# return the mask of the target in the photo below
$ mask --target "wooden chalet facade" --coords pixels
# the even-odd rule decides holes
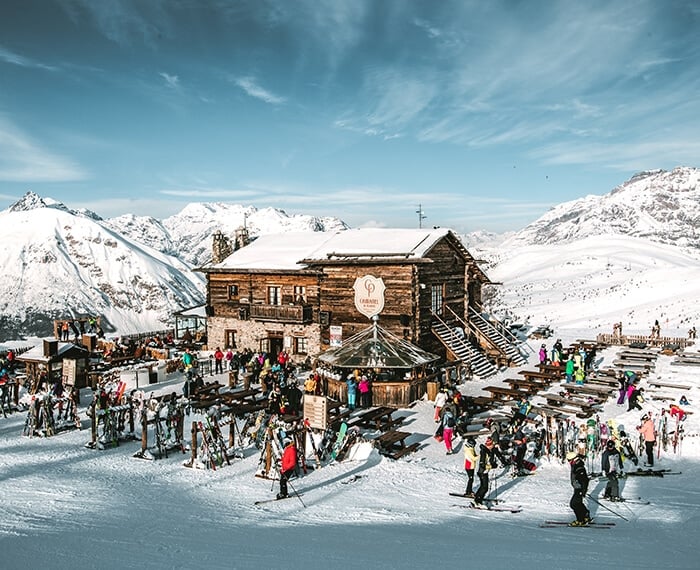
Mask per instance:
[[[451,322],[469,320],[469,308],[481,311],[481,288],[489,280],[455,234],[447,229],[377,229],[373,228],[325,232],[289,233],[263,236],[236,250],[222,245],[222,235],[216,234],[212,263],[197,269],[207,276],[207,324],[209,345],[275,353],[285,349],[297,360],[316,355],[331,347],[331,329],[346,339],[370,326],[370,321],[355,308],[353,288],[356,279],[369,275],[383,279],[385,303],[378,320],[383,328],[431,353],[446,356],[446,347],[431,330],[436,317]]]

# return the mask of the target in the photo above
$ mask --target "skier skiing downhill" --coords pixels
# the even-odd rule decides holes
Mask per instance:
[[[584,455],[575,451],[567,453],[567,459],[571,465],[570,478],[571,484],[573,488],[573,493],[569,504],[576,516],[576,520],[569,524],[573,526],[584,526],[591,522],[590,512],[583,502],[583,497],[587,494],[589,482],[589,478],[585,468]]]
[[[604,497],[613,501],[621,501],[618,478],[622,475],[623,461],[619,451],[616,447],[614,441],[611,439],[606,442],[606,448],[602,455],[601,462],[601,469],[608,479],[604,493]]]
[[[288,497],[288,480],[295,471],[297,464],[297,451],[293,441],[291,438],[285,438],[283,442],[284,446],[284,451],[282,456],[280,472],[280,491],[276,498],[279,499],[283,499]]]

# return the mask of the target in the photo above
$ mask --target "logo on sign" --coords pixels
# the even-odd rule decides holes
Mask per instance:
[[[385,286],[382,279],[367,275],[356,279],[353,287],[355,294],[355,306],[360,313],[370,318],[380,313],[384,307],[384,296]]]

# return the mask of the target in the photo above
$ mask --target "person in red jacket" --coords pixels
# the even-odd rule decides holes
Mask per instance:
[[[214,354],[215,364],[215,374],[223,374],[223,364],[224,354],[218,346]]]
[[[292,474],[295,472],[297,464],[297,451],[293,441],[291,438],[285,438],[283,442],[285,447],[282,456],[280,472],[280,491],[277,496],[277,499],[283,499],[288,497],[288,487],[287,483]]]

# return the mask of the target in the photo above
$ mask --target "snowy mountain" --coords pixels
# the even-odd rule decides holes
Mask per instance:
[[[499,241],[496,236],[475,246],[486,263],[481,265],[492,280],[502,284],[488,289],[487,308],[495,314],[533,325],[555,323],[560,327],[585,327],[604,332],[611,332],[612,323],[622,320],[626,327],[646,334],[654,320],[659,319],[664,327],[681,335],[700,320],[700,240],[696,234],[700,227],[700,169],[680,167],[670,172],[660,170],[639,173],[604,196],[591,196],[559,205],[522,230]]]
[[[0,265],[3,269],[3,278],[0,282],[0,333],[4,339],[28,335],[41,336],[53,334],[53,319],[80,314],[100,314],[105,331],[131,332],[164,328],[170,320],[172,311],[202,302],[204,297],[204,280],[200,274],[192,272],[186,263],[141,244],[130,240],[106,226],[97,215],[90,212],[73,211],[57,201],[43,199],[29,192],[25,197],[0,214],[0,241],[4,246],[0,252]]]
[[[678,167],[671,171],[656,170],[639,173],[604,196],[590,195],[580,199],[560,204],[543,216],[504,242],[504,247],[512,247],[520,245],[568,243],[588,237],[600,235],[624,235],[647,238],[661,243],[700,248],[700,168]]]
[[[318,217],[301,214],[289,215],[281,209],[271,208],[258,209],[253,206],[245,206],[218,202],[216,203],[191,203],[180,212],[160,222],[154,218],[129,215],[117,217],[106,221],[109,226],[136,241],[140,241],[164,253],[177,255],[194,266],[203,265],[211,256],[211,235],[219,229],[226,235],[232,237],[238,228],[245,225],[251,237],[272,233],[291,231],[333,231],[349,227],[337,217]]]

